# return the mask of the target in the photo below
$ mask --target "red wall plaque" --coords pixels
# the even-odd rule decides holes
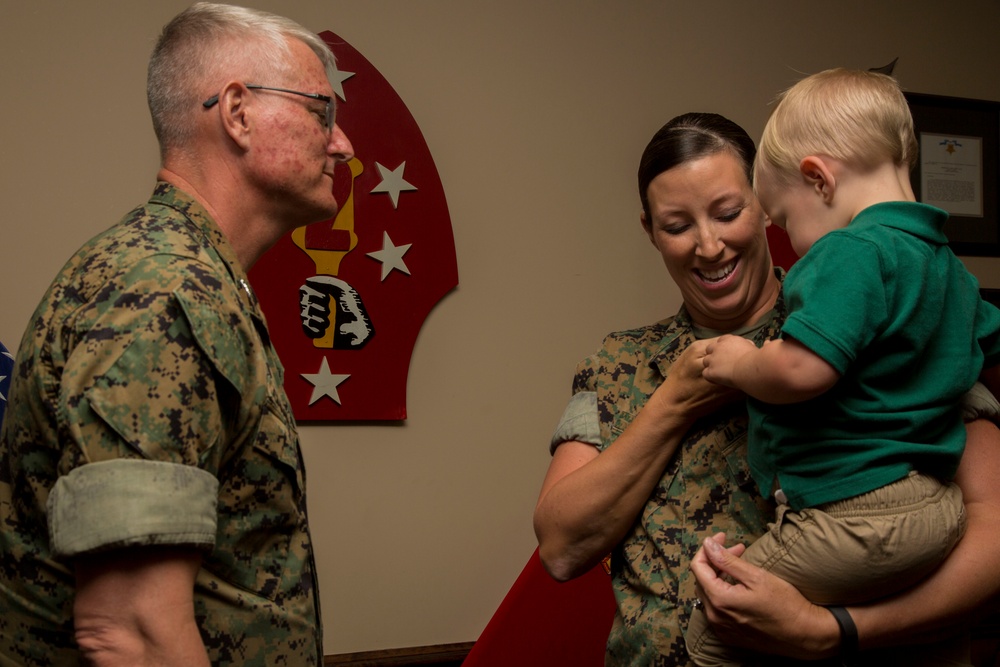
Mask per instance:
[[[401,420],[406,418],[406,384],[410,358],[419,330],[433,306],[458,284],[456,253],[447,203],[434,162],[417,124],[399,96],[367,59],[337,35],[325,31],[321,36],[337,56],[338,75],[333,82],[338,104],[337,121],[355,147],[355,160],[337,167],[334,188],[340,208],[336,218],[296,230],[264,255],[248,275],[268,320],[273,343],[285,368],[284,384],[297,420]]]

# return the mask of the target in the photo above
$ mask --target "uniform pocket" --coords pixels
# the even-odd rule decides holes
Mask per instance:
[[[297,440],[280,414],[284,413],[277,402],[269,398],[265,405],[259,428],[251,446],[246,448],[241,456],[230,462],[220,483],[218,520],[219,528],[217,547],[213,557],[217,564],[216,571],[221,577],[242,588],[273,600],[285,587],[281,578],[297,568],[287,568],[288,558],[295,557],[295,537],[305,532],[305,501]]]

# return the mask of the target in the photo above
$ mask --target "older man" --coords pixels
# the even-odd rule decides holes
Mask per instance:
[[[151,199],[83,247],[64,267],[41,302],[20,345],[0,453],[0,664],[67,665],[87,660],[98,665],[316,665],[322,658],[316,577],[306,517],[305,478],[296,430],[264,319],[245,272],[278,239],[292,228],[332,217],[337,209],[332,186],[334,166],[351,158],[354,148],[334,121],[333,56],[320,38],[283,17],[231,6],[198,3],[172,20],[163,30],[149,64],[148,97],[163,164]]]

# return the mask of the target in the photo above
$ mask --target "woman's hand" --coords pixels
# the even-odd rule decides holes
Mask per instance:
[[[702,376],[705,341],[698,341],[689,346],[671,365],[666,378],[612,446],[599,455],[596,448],[581,442],[564,442],[557,448],[543,482],[534,516],[534,524],[542,563],[553,577],[561,581],[577,577],[601,561],[624,537],[645,505],[679,443],[697,418],[713,413],[726,404],[742,398],[742,394],[708,382]]]
[[[711,382],[704,375],[706,354],[710,344],[714,343],[717,339],[695,341],[679,356],[671,366],[667,377],[650,398],[643,410],[674,410],[686,415],[691,423],[698,418],[711,414],[723,407],[745,397],[743,393]]]
[[[825,609],[809,602],[792,585],[761,569],[740,559],[745,548],[741,545],[723,548],[725,534],[719,533],[706,540],[692,561],[691,568],[697,579],[697,591],[713,631],[726,643],[753,650],[766,646],[769,653],[800,659],[819,659],[838,655],[840,640],[839,629],[832,615]]]

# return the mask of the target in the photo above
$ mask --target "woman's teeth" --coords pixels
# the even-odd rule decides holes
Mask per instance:
[[[710,271],[704,270],[698,270],[698,273],[708,282],[718,282],[724,279],[733,272],[736,266],[736,262],[735,261],[719,269]]]

